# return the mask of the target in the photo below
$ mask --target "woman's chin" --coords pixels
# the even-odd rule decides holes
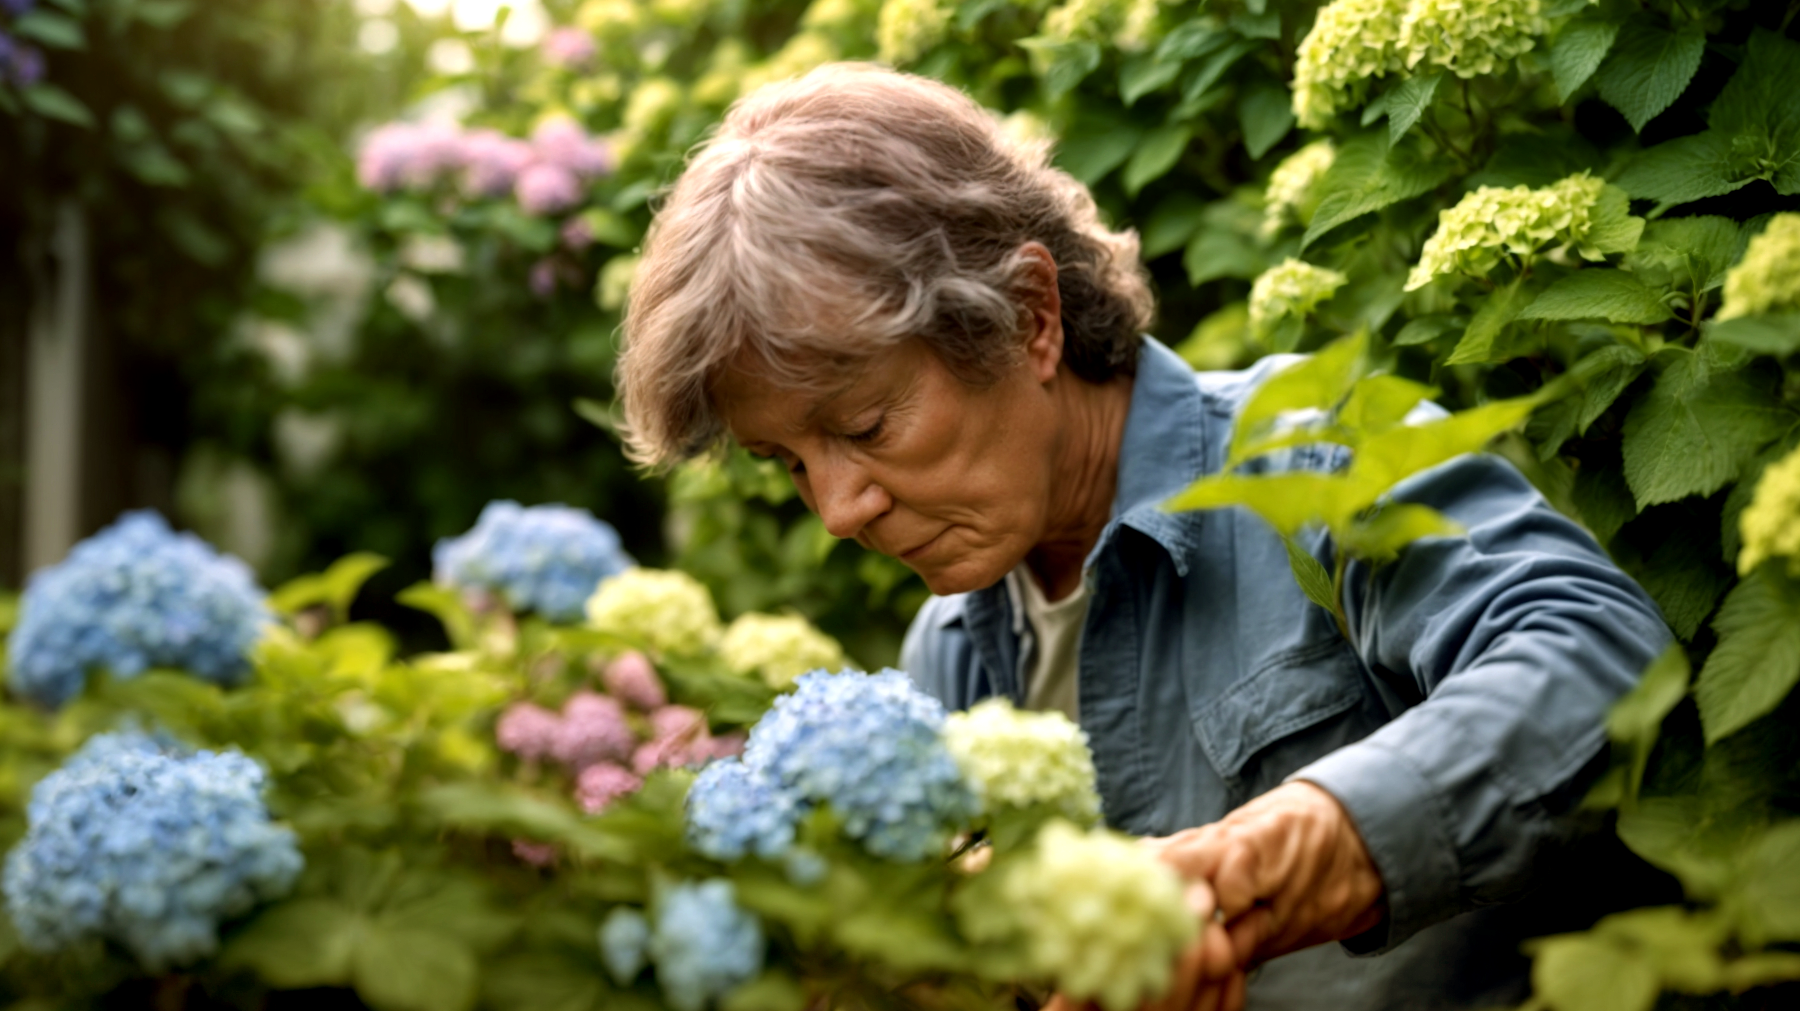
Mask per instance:
[[[907,564],[920,575],[929,590],[935,595],[943,596],[980,590],[997,584],[1013,566],[991,559],[965,556],[952,562],[941,564]]]

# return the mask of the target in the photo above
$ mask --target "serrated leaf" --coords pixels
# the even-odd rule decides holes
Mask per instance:
[[[1397,144],[1430,107],[1443,76],[1440,72],[1407,78],[1387,94],[1385,107],[1389,120],[1391,142]]]
[[[270,594],[269,606],[280,614],[292,614],[307,607],[322,604],[330,607],[339,622],[347,620],[349,606],[367,579],[390,564],[387,558],[368,552],[357,552],[337,560],[324,573],[301,576],[287,583]]]
[[[24,89],[19,95],[26,108],[42,116],[87,128],[95,127],[95,119],[87,106],[70,93],[56,85],[45,82],[40,82]]]
[[[1522,424],[1539,402],[1534,396],[1493,402],[1420,424],[1398,426],[1367,438],[1358,446],[1347,476],[1360,493],[1382,494],[1405,478],[1454,458],[1483,449],[1497,436]],[[1358,510],[1370,503],[1358,503]]]
[[[1732,590],[1712,625],[1720,641],[1707,661],[1696,684],[1695,692],[1708,745],[1736,732],[1774,709],[1800,681],[1800,587],[1792,580],[1766,566],[1754,571]]]
[[[1580,514],[1581,521],[1602,545],[1608,543],[1626,523],[1637,516],[1639,511],[1630,489],[1621,472],[1613,467],[1601,468],[1586,468],[1578,472],[1570,495]]]
[[[1339,413],[1338,421],[1343,427],[1359,433],[1370,434],[1381,432],[1400,424],[1419,403],[1437,393],[1434,388],[1399,376],[1385,374],[1361,379],[1356,382]]]
[[[1240,409],[1234,422],[1227,466],[1233,466],[1255,453],[1255,443],[1267,434],[1271,425],[1284,413],[1311,409],[1328,411],[1335,408],[1349,394],[1363,366],[1368,338],[1364,332],[1334,342],[1315,354],[1284,368],[1258,386]]]
[[[1703,31],[1691,26],[1673,31],[1657,18],[1641,14],[1627,22],[1619,31],[1610,53],[1594,77],[1601,97],[1624,115],[1635,131],[1641,132],[1644,126],[1678,99],[1696,73],[1707,42]]]
[[[1574,319],[1604,319],[1614,322],[1647,325],[1666,321],[1674,317],[1657,293],[1629,272],[1615,269],[1587,268],[1572,273],[1556,281],[1517,315],[1519,319],[1569,320]]]
[[[1295,119],[1288,90],[1279,87],[1264,85],[1247,90],[1238,103],[1238,111],[1247,153],[1253,159],[1259,159],[1284,138],[1293,128]]]
[[[1283,536],[1283,542],[1292,571],[1299,586],[1307,598],[1314,603],[1335,613],[1337,605],[1331,576],[1320,562],[1300,545],[1293,536]]]
[[[1406,546],[1425,537],[1461,535],[1465,529],[1434,509],[1413,503],[1388,503],[1383,505],[1370,517],[1356,519],[1345,527],[1334,532],[1342,549],[1355,557],[1380,563],[1391,560]]]
[[[1449,365],[1490,363],[1510,357],[1499,340],[1505,329],[1532,300],[1532,293],[1525,286],[1522,276],[1495,291],[1478,307],[1462,337],[1444,364]]]
[[[1729,269],[1738,256],[1741,230],[1736,222],[1719,215],[1661,219],[1647,226],[1634,260],[1658,265],[1679,273],[1677,284],[1687,290],[1697,284],[1701,291],[1710,291],[1721,286]]]
[[[1735,478],[1758,450],[1793,424],[1794,416],[1779,405],[1771,390],[1742,370],[1714,372],[1704,355],[1680,349],[1666,349],[1664,366],[1649,394],[1637,402],[1625,421],[1623,446],[1624,472],[1639,508],[1696,495],[1710,495]]]
[[[1559,101],[1565,103],[1592,77],[1614,45],[1620,26],[1617,20],[1598,15],[1581,16],[1565,25],[1549,49],[1549,59],[1559,92]]]
[[[1151,54],[1142,54],[1127,61],[1120,69],[1119,84],[1120,98],[1128,108],[1139,99],[1170,84],[1180,73],[1183,64],[1178,60],[1163,60]]]
[[[1709,321],[1703,325],[1708,338],[1729,343],[1761,354],[1788,355],[1800,349],[1800,312]]]
[[[1373,496],[1360,503],[1350,502],[1345,494],[1346,484],[1341,476],[1304,472],[1291,472],[1256,476],[1225,474],[1203,477],[1164,503],[1165,510],[1174,511],[1242,506],[1256,513],[1285,537],[1292,537],[1309,522],[1329,522],[1345,517],[1373,501]]]
[[[1703,621],[1732,582],[1732,574],[1719,563],[1718,546],[1709,536],[1668,537],[1652,551],[1641,570],[1635,573],[1639,583],[1657,604],[1669,626],[1683,642],[1691,642]]]
[[[476,999],[477,965],[473,952],[462,942],[432,930],[370,927],[364,930],[352,954],[353,983],[359,997],[375,1011],[469,1011]]]
[[[1637,247],[1645,227],[1645,219],[1631,215],[1629,211],[1630,194],[1618,186],[1608,185],[1602,191],[1591,212],[1589,228],[1580,245],[1585,256],[1595,252],[1607,254],[1629,253]]]
[[[1374,131],[1353,139],[1343,145],[1321,183],[1319,205],[1302,240],[1302,250],[1329,231],[1360,216],[1433,190],[1449,178],[1452,169],[1441,160],[1428,157],[1412,145],[1393,146],[1387,131]]]
[[[219,961],[226,968],[247,967],[264,982],[275,989],[297,989],[342,985],[350,981],[352,951],[359,944],[362,922],[358,913],[333,898],[293,898],[267,908],[225,944]]]
[[[1109,129],[1085,130],[1077,131],[1057,147],[1056,161],[1059,166],[1083,183],[1091,186],[1131,156],[1143,137],[1143,129],[1130,124],[1120,124]]]
[[[1186,149],[1192,137],[1191,127],[1171,124],[1154,129],[1142,140],[1126,165],[1121,179],[1127,194],[1134,196],[1146,185],[1168,173],[1174,166]]]

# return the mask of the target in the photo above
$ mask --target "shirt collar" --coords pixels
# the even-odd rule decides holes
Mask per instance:
[[[1201,476],[1205,469],[1206,412],[1204,399],[1192,368],[1169,348],[1154,339],[1145,336],[1118,460],[1117,488],[1110,521],[1084,564],[1090,567],[1123,525],[1149,536],[1168,552],[1179,574],[1185,576],[1196,545],[1193,525],[1163,510],[1162,503]]]

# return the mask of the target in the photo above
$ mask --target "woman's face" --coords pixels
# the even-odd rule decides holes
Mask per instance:
[[[897,558],[921,575],[934,594],[963,592],[993,585],[1024,558],[1045,533],[1061,427],[1048,389],[1061,355],[1060,322],[1037,330],[1026,343],[1024,356],[1006,366],[994,385],[978,388],[963,383],[922,341],[909,341],[876,357],[845,384],[822,393],[799,393],[775,385],[752,368],[731,371],[713,392],[733,437],[753,454],[779,459],[787,466],[801,497],[834,535]]]

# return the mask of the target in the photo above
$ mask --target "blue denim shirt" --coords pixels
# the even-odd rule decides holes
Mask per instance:
[[[1543,896],[1545,882],[1564,874],[1586,883],[1606,869],[1571,867],[1570,846],[1583,832],[1572,812],[1605,752],[1604,714],[1670,639],[1656,607],[1579,526],[1558,513],[1506,462],[1488,455],[1465,456],[1408,480],[1394,497],[1435,507],[1466,527],[1466,536],[1421,540],[1388,565],[1348,567],[1345,606],[1353,642],[1297,588],[1280,537],[1248,510],[1166,513],[1159,504],[1223,462],[1234,413],[1252,389],[1288,359],[1266,360],[1243,372],[1196,374],[1166,347],[1146,339],[1123,437],[1112,516],[1083,569],[1093,593],[1079,652],[1079,713],[1094,752],[1108,823],[1128,833],[1161,835],[1206,823],[1289,779],[1305,779],[1330,791],[1349,811],[1385,881],[1386,922],[1365,936],[1276,959],[1258,972],[1250,988],[1252,1008],[1374,1009],[1488,1007],[1516,1002],[1526,993],[1528,967],[1518,950],[1522,938],[1586,925],[1555,919],[1568,896]],[[924,689],[955,710],[997,693],[1022,702],[1027,627],[1000,586],[928,601],[908,632],[901,663]],[[1342,461],[1325,447],[1305,447],[1273,465],[1327,470]],[[1321,534],[1309,546],[1329,567],[1331,546]]]

